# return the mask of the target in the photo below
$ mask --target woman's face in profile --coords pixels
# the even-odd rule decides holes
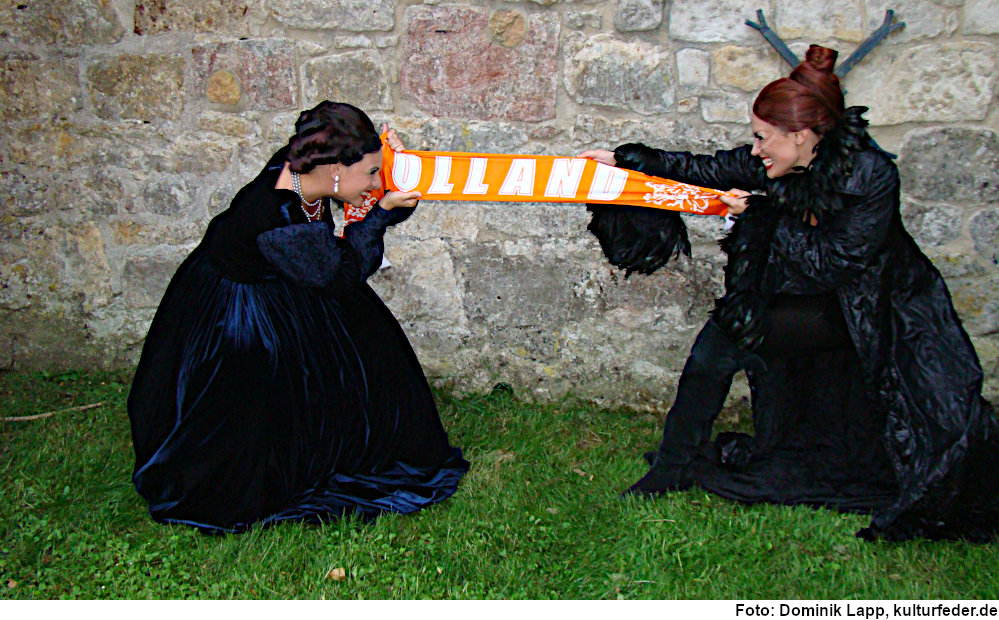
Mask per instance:
[[[776,178],[792,172],[794,167],[805,165],[809,162],[802,162],[800,151],[794,137],[794,132],[788,132],[759,118],[754,114],[752,118],[753,144],[752,154],[761,158],[768,177]]]
[[[339,188],[335,196],[345,202],[355,205],[361,205],[369,192],[381,187],[380,173],[382,165],[382,154],[380,150],[367,154],[359,161],[349,166],[340,167],[339,178]]]

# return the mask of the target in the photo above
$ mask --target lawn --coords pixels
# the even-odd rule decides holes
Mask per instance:
[[[132,455],[125,403],[130,373],[0,373],[0,417],[24,416],[97,404],[34,420],[0,423],[0,598],[242,598],[411,599],[415,598],[844,599],[999,599],[999,559],[995,546],[948,542],[866,543],[853,536],[867,518],[799,507],[745,506],[695,490],[654,500],[622,499],[618,493],[646,471],[640,454],[656,445],[661,420],[646,413],[602,409],[570,399],[547,405],[526,404],[507,392],[459,398],[440,392],[437,399],[453,444],[463,447],[472,467],[454,498],[413,516],[386,515],[370,525],[349,518],[320,526],[288,523],[239,535],[209,536],[184,526],[162,526],[152,521],[130,482]]]

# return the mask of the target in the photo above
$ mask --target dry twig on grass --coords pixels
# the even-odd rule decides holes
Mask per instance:
[[[16,422],[36,420],[50,417],[60,413],[89,410],[95,408],[105,405],[105,400],[100,402],[51,411],[39,414],[25,416],[9,417],[0,417],[0,422]]]

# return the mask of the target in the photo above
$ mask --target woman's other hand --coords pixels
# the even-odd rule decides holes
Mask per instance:
[[[752,194],[744,190],[734,188],[727,191],[733,196],[720,196],[719,198],[728,208],[729,215],[738,215],[744,212],[748,205],[748,198]]]
[[[394,129],[390,129],[388,123],[383,123],[382,132],[386,134],[386,141],[392,150],[398,152],[405,150],[404,144],[403,143],[396,133]]]
[[[605,149],[594,149],[592,150],[587,150],[578,155],[579,157],[588,158],[601,163],[612,166],[616,166],[616,160],[613,152]]]
[[[416,190],[412,192],[388,192],[383,196],[379,202],[382,209],[387,210],[391,210],[397,207],[411,208],[416,206],[422,194]]]

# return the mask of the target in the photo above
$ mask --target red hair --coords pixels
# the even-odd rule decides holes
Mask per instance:
[[[809,128],[821,136],[833,127],[844,114],[844,99],[839,79],[832,71],[838,55],[837,51],[816,45],[811,45],[806,55],[806,59],[793,70],[789,77],[770,82],[758,95],[753,106],[753,113],[759,118],[786,131],[798,131]]]

